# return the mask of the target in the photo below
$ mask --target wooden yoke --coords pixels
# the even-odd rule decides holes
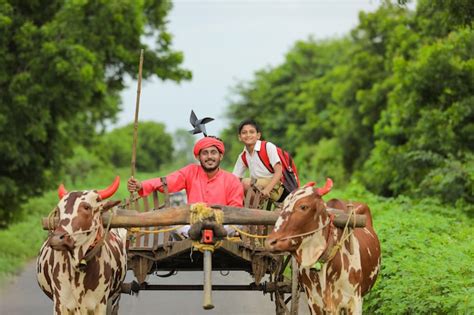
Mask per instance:
[[[127,228],[136,227],[163,227],[171,225],[178,225],[189,224],[190,205],[171,207],[158,209],[152,209],[152,211],[139,212],[134,210],[116,210],[111,222],[111,228],[123,227]],[[273,225],[276,221],[279,215],[279,210],[271,211],[256,209],[225,206],[215,206],[224,212],[223,224],[252,225]],[[345,211],[337,209],[327,209],[335,215],[334,224],[338,227],[344,227],[349,216]],[[353,221],[349,221],[349,227],[365,227],[365,215],[355,215],[355,226]],[[108,222],[110,214],[105,212],[103,215],[104,225]],[[43,228],[48,230],[48,218],[43,218]],[[58,217],[53,217],[54,225],[58,223]]]

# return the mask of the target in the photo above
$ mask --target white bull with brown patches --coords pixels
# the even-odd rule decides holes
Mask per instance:
[[[363,203],[354,203],[350,206],[345,202],[336,199],[330,200],[327,204],[320,198],[331,190],[332,182],[329,178],[324,188],[314,188],[312,184],[300,188],[289,195],[284,201],[282,211],[273,231],[269,236],[266,243],[270,250],[280,252],[288,251],[294,255],[298,263],[299,269],[299,280],[307,294],[309,307],[312,314],[362,314],[362,297],[371,289],[375,282],[380,268],[381,257],[380,244],[372,225],[372,221],[369,208]],[[364,214],[366,218],[366,224],[364,228],[345,229],[334,226],[332,215],[327,211],[327,207],[336,208],[350,212],[352,206],[356,214]]]
[[[118,176],[112,185],[105,190],[97,191],[75,191],[68,193],[61,184],[58,192],[60,199],[55,212],[59,215],[59,224],[49,236],[41,248],[37,262],[37,279],[40,286],[46,295],[54,301],[54,314],[106,314],[107,306],[112,314],[117,312],[121,286],[126,273],[126,254],[125,249],[126,229],[113,229],[108,232],[104,230],[101,213],[115,206],[118,202],[102,202],[107,198],[114,194],[119,184]]]

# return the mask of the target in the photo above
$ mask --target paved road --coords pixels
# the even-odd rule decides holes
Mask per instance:
[[[213,292],[213,302],[216,307],[212,310],[206,311],[202,309],[202,291],[143,291],[137,296],[122,295],[120,305],[120,314],[159,315],[214,315],[218,314],[233,315],[252,315],[275,314],[274,302],[270,301],[270,295],[265,295],[258,291],[249,292],[243,291],[236,292],[228,291],[221,291]],[[34,263],[30,263],[21,274],[8,285],[0,290],[0,315],[34,315],[52,314],[52,303],[42,292],[36,282]],[[169,278],[154,278],[149,280],[150,283],[169,284],[202,284],[203,273],[199,272],[182,272],[177,275]],[[217,272],[213,272],[213,284],[247,284],[251,283],[251,278],[246,272],[231,272],[226,278]],[[300,315],[309,314],[303,296],[300,300]]]

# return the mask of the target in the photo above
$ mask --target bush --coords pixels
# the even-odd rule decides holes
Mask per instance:
[[[474,245],[471,239],[474,232],[472,221],[462,209],[445,207],[437,200],[432,198],[428,199],[416,200],[401,196],[395,199],[387,199],[369,194],[355,182],[347,191],[333,193],[349,199],[367,202],[372,211],[375,229],[381,242],[382,252],[382,266],[376,285],[364,299],[364,313],[373,314],[469,314],[474,308],[474,266],[471,261],[474,256]]]
[[[302,145],[297,151],[295,161],[297,167],[299,171],[300,176],[304,176],[301,180],[303,184],[307,181],[311,181],[324,182],[326,177],[331,177],[340,186],[347,181],[347,175],[344,169],[343,162],[343,150],[337,139],[323,139],[316,145]]]

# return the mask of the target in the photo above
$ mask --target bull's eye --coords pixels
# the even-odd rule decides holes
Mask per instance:
[[[303,204],[299,206],[300,210],[305,211],[309,208],[309,206],[304,204]]]
[[[86,204],[86,205],[83,206],[84,209],[88,211],[91,211],[92,209],[91,205]]]

